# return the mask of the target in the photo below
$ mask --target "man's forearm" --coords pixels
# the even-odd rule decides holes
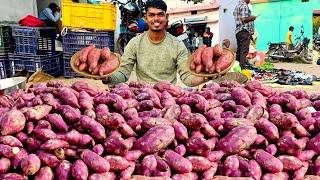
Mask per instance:
[[[255,16],[249,16],[251,17],[247,17],[243,18],[243,22],[246,23],[250,22],[255,20]]]

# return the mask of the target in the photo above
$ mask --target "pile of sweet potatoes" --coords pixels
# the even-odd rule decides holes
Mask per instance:
[[[79,71],[85,71],[90,73],[93,75],[100,75],[100,76],[112,73],[113,72],[117,69],[120,63],[120,62],[117,56],[113,53],[112,53],[108,47],[106,47],[102,49],[95,48],[95,46],[94,45],[90,45],[80,51],[80,55],[78,59],[76,59],[75,64],[78,68]]]
[[[95,87],[83,81],[79,81],[70,86],[57,81],[32,85],[26,92],[19,90],[1,99],[0,106],[0,179],[8,180],[15,179],[87,179],[91,180],[118,179],[171,179],[176,180],[219,179],[223,180],[236,178],[261,180],[278,179],[316,179],[320,174],[320,94],[309,94],[300,90],[280,92],[255,81],[241,85],[235,82],[210,83],[198,91],[184,90],[169,83],[162,82],[152,85],[140,82],[121,83],[107,91]]]
[[[215,73],[219,73],[223,71],[229,67],[233,61],[234,57],[233,53],[231,51],[224,49],[218,44],[214,45],[216,46],[210,47],[206,47],[206,45],[201,46],[192,54],[193,58],[190,65],[190,69],[196,72],[197,73],[204,72],[212,74]]]

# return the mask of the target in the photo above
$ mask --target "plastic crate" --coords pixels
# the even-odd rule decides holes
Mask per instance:
[[[79,75],[75,72],[72,70],[70,63],[70,60],[73,54],[69,53],[63,53],[63,59],[61,67],[62,67],[63,71],[63,76],[69,78],[78,77]]]
[[[57,54],[52,56],[40,55],[27,56],[20,54],[11,54],[10,52],[9,57],[9,62],[12,66],[11,70],[13,75],[16,71],[21,71],[25,69],[29,72],[35,72],[40,69],[44,72],[54,76],[58,76],[61,75],[61,71],[60,64],[61,54]]]
[[[9,78],[11,75],[11,70],[10,72],[11,67],[9,62],[8,55],[7,53],[0,53],[0,65],[1,67],[0,72],[1,70],[0,75],[1,79],[5,78]]]
[[[63,51],[65,52],[74,54],[75,53],[86,47],[90,44],[94,44],[97,48],[109,47],[111,51],[114,51],[114,32],[106,32],[108,31],[102,32],[80,32],[69,30],[68,30],[67,34],[63,37],[62,41]]]
[[[114,3],[92,4],[76,3],[69,0],[62,0],[62,26],[66,27],[77,28],[86,28],[90,29],[103,30],[114,31],[116,28],[116,9]]]
[[[13,46],[14,42],[12,36],[12,24],[4,23],[0,22],[0,53],[7,53],[12,51]]]
[[[13,26],[12,29],[12,34],[15,41],[15,52],[18,53],[22,54],[41,55],[53,55],[57,52],[55,50],[56,28],[52,27],[33,27],[17,26]]]

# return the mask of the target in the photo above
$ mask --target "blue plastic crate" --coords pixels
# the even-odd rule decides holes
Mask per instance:
[[[64,77],[69,78],[79,77],[79,75],[73,71],[71,67],[67,68],[64,68],[63,71],[63,75]]]
[[[64,51],[63,55],[63,59],[61,67],[62,67],[63,71],[63,76],[66,77],[70,78],[75,77],[79,77],[79,74],[75,73],[72,69],[70,63],[71,58],[73,54],[71,53],[65,53]]]
[[[33,27],[17,26],[13,26],[12,29],[12,34],[15,41],[15,52],[19,54],[43,55],[53,55],[56,53],[55,48],[55,42],[57,31],[56,33],[56,28],[52,27]]]
[[[63,37],[63,41],[62,43],[63,47],[63,51],[69,53],[75,53],[86,47],[90,44],[94,44],[96,47],[101,49],[104,47],[109,47],[111,51],[114,51],[114,32],[101,31],[95,32],[78,32],[76,31],[68,30],[67,34]]]
[[[44,72],[54,76],[58,76],[61,75],[61,69],[60,64],[61,54],[57,54],[52,56],[40,55],[32,55],[34,56],[29,55],[29,56],[18,54],[9,54],[9,61],[12,65],[12,69],[11,69],[13,74],[16,72],[21,71],[25,69],[29,72],[35,72],[40,69]]]

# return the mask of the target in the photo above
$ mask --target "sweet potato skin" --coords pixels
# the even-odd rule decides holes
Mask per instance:
[[[166,162],[167,162],[170,167],[179,173],[187,173],[192,171],[192,164],[189,160],[185,158],[181,155],[171,150],[166,150],[164,154],[164,158]]]
[[[34,154],[30,154],[22,160],[20,166],[22,170],[22,171],[24,174],[30,176],[28,175],[33,175],[37,173],[40,169],[41,162],[40,161],[39,157],[36,155]]]
[[[71,173],[73,178],[77,180],[87,180],[88,176],[89,176],[89,172],[88,168],[84,162],[80,159],[78,159],[78,160],[74,162],[71,168]]]
[[[110,167],[110,165],[108,161],[100,156],[94,152],[90,150],[87,149],[83,151],[80,157],[88,167],[98,173],[104,173],[109,171]]]
[[[8,111],[3,117],[1,117],[0,125],[1,131],[1,135],[8,135],[17,133],[23,130],[24,127],[26,123],[26,119],[22,112],[18,110],[10,110],[12,111]]]

